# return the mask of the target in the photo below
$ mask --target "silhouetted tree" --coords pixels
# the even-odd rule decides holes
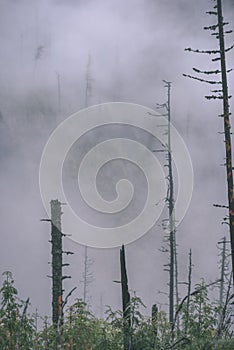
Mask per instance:
[[[185,50],[187,51],[215,56],[212,60],[213,62],[220,61],[220,69],[210,71],[206,71],[195,68],[193,68],[194,72],[207,76],[219,75],[221,80],[217,80],[202,78],[185,74],[183,75],[190,78],[213,85],[219,86],[216,89],[211,91],[213,95],[205,96],[208,100],[215,99],[221,99],[223,106],[223,112],[222,116],[224,121],[224,138],[225,144],[226,162],[225,162],[227,178],[228,192],[229,225],[231,246],[232,264],[232,272],[234,269],[234,203],[233,180],[232,152],[231,135],[230,113],[229,108],[229,100],[230,96],[228,94],[227,73],[231,71],[232,69],[227,70],[226,65],[226,53],[232,49],[234,45],[233,45],[225,49],[225,35],[232,33],[232,30],[225,30],[224,28],[228,23],[224,21],[222,11],[222,0],[215,0],[216,4],[214,10],[206,12],[209,14],[216,17],[218,22],[203,29],[211,31],[211,35],[215,36],[218,40],[219,44],[219,48],[216,50],[203,50],[187,48]],[[233,285],[234,283],[234,273],[233,275]]]
[[[120,250],[120,256],[121,276],[122,297],[123,321],[124,323],[124,350],[130,350],[131,348],[131,322],[130,301],[130,294],[128,288],[128,282],[126,265],[125,254],[125,249],[123,244]]]

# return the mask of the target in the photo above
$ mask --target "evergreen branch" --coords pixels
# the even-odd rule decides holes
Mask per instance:
[[[202,50],[189,48],[185,48],[185,51],[193,52],[197,53],[208,54],[216,54],[220,53],[220,50]]]
[[[208,95],[207,95],[204,97],[209,100],[214,99],[223,99],[223,96]]]
[[[69,255],[73,255],[74,253],[75,252],[67,251],[62,251],[63,254]]]
[[[217,29],[219,26],[218,24],[214,24],[216,25],[212,25],[207,27],[202,28],[205,30],[212,30],[212,31]],[[223,22],[223,26],[227,25],[230,23],[226,22]]]
[[[62,280],[66,279],[70,279],[72,277],[70,276],[64,275],[66,276],[62,276]]]
[[[207,11],[206,14],[213,15],[217,15],[218,13],[214,11]]]
[[[231,45],[229,48],[225,49],[225,52],[227,52],[233,49],[234,47],[234,45]]]
[[[225,205],[213,204],[214,207],[223,208],[227,208],[228,210],[229,207]]]
[[[206,80],[192,76],[191,75],[183,74],[183,76],[193,79],[203,82],[211,84],[222,84],[222,82],[220,81],[217,82],[215,81]]]
[[[216,95],[212,95],[208,96],[205,96],[205,98],[210,99],[223,99],[223,95],[215,96]],[[229,95],[228,98],[229,99],[233,96],[231,95]]]
[[[192,68],[195,72],[209,75],[210,74],[216,74],[221,73],[221,71],[217,69],[218,70],[210,71],[203,71],[196,68]]]
[[[202,28],[205,30],[216,30],[218,28],[218,24],[214,24],[216,25],[212,25],[207,27]]]
[[[212,59],[213,62],[217,61],[221,59],[220,57],[217,57]]]

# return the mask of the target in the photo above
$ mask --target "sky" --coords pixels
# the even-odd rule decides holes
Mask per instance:
[[[172,121],[187,145],[192,161],[194,172],[194,189],[191,204],[183,221],[177,229],[179,276],[181,282],[186,281],[189,248],[193,250],[193,286],[203,277],[209,282],[218,278],[218,255],[217,242],[224,236],[228,237],[228,226],[221,224],[226,211],[212,207],[214,203],[226,204],[227,197],[224,162],[223,128],[222,119],[218,117],[222,110],[220,101],[207,101],[203,96],[209,94],[211,86],[183,77],[183,73],[191,74],[193,67],[208,70],[218,66],[206,56],[185,52],[184,48],[215,49],[218,42],[202,28],[212,23],[212,19],[205,12],[210,10],[213,2],[208,0],[188,1],[131,0],[127,1],[101,0],[76,1],[72,0],[28,1],[0,0],[0,70],[1,74],[0,95],[0,153],[1,225],[0,272],[12,270],[21,299],[30,296],[32,312],[37,308],[41,315],[50,315],[51,301],[51,280],[45,276],[50,274],[50,229],[49,224],[39,220],[48,217],[41,200],[39,186],[39,166],[43,148],[54,129],[65,119],[85,106],[86,76],[88,60],[91,56],[90,70],[92,91],[88,105],[115,101],[135,103],[155,109],[157,103],[166,103],[166,93],[162,79],[172,81],[171,98]],[[126,246],[129,286],[146,304],[148,314],[152,303],[162,303],[162,308],[167,309],[167,297],[157,291],[167,292],[168,273],[163,270],[169,256],[161,251],[164,233],[161,224],[168,212],[164,210],[162,217],[148,233],[138,240]],[[91,307],[97,316],[103,316],[107,304],[115,309],[121,306],[120,286],[112,281],[120,279],[119,258],[119,248],[107,249],[88,248],[88,255],[92,262],[90,269],[94,280],[89,286],[89,295]],[[84,265],[84,247],[66,238],[64,242],[65,248],[74,252],[73,256],[65,259],[72,265],[65,271],[73,277],[64,283],[67,293],[74,286],[78,287],[74,297],[83,297],[82,276]],[[99,179],[100,191],[112,193],[113,180],[112,173],[120,172],[139,184],[144,180],[133,165],[129,166],[124,162],[117,161],[108,169],[104,169],[103,178]],[[101,138],[116,134],[108,128],[87,136],[74,151],[81,155]],[[156,144],[149,136],[126,129],[118,129],[117,134],[126,137],[135,137],[149,147]],[[144,185],[139,185],[132,211],[127,214],[131,217],[145,199]],[[228,22],[233,23],[233,1],[224,1],[224,12]],[[72,202],[73,182],[69,175],[64,181]],[[233,73],[229,74],[229,93],[233,92]],[[227,65],[230,69],[234,56],[232,51],[227,58]],[[233,33],[227,39],[227,46],[233,42]],[[233,111],[233,100],[229,104]],[[181,297],[185,291],[181,286]],[[162,164],[165,159],[159,155]],[[88,219],[91,214],[84,212]],[[60,88],[60,101],[58,90],[58,83]],[[107,176],[108,186],[104,180]]]

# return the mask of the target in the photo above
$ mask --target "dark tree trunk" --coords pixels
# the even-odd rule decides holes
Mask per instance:
[[[61,220],[61,203],[57,200],[51,200],[51,232],[52,254],[52,314],[53,324],[56,325],[58,324],[59,317],[61,317],[62,307],[62,291],[63,293],[62,286],[62,243]]]
[[[123,321],[124,319],[124,350],[130,350],[131,348],[131,324],[130,303],[130,296],[128,288],[128,282],[126,266],[125,255],[125,249],[123,244],[120,250],[120,256],[121,276],[122,297]]]
[[[225,51],[224,34],[223,25],[222,4],[222,0],[217,0],[218,23],[219,39],[220,53],[221,69],[222,81],[223,103],[224,130],[225,138],[226,164],[226,168],[228,189],[229,216],[230,238],[231,244],[232,266],[232,271],[234,271],[234,202],[233,183],[232,160],[231,140],[230,131],[231,128],[229,114],[229,101],[228,92],[227,77],[226,64]],[[234,273],[233,275],[233,286],[234,284]]]

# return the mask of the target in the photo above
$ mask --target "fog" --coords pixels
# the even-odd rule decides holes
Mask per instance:
[[[209,282],[218,278],[218,252],[216,244],[224,235],[228,238],[228,226],[221,224],[226,211],[212,207],[214,203],[227,204],[226,169],[220,165],[224,163],[224,148],[223,135],[218,133],[223,131],[223,120],[217,116],[222,112],[221,101],[207,101],[203,95],[209,95],[210,86],[183,77],[183,73],[191,74],[193,67],[206,70],[217,66],[209,57],[185,52],[183,48],[190,47],[204,49],[214,49],[218,43],[203,27],[212,23],[212,18],[204,13],[212,7],[212,1],[204,0],[193,1],[183,0],[170,1],[134,0],[125,1],[103,0],[78,1],[72,0],[30,1],[1,0],[0,5],[0,38],[1,42],[0,61],[1,82],[0,87],[0,144],[1,170],[0,174],[1,204],[1,233],[0,272],[12,270],[21,299],[30,296],[32,312],[38,307],[40,315],[51,315],[51,280],[45,276],[50,274],[50,224],[39,220],[48,217],[41,200],[38,179],[41,154],[49,136],[60,122],[86,105],[86,75],[89,56],[91,57],[90,71],[92,89],[88,104],[92,105],[104,102],[119,101],[141,104],[154,109],[157,103],[165,103],[167,94],[162,79],[172,81],[172,122],[184,139],[189,150],[194,170],[194,190],[191,204],[183,221],[177,229],[177,237],[179,260],[179,280],[184,281],[187,277],[188,252],[192,247],[193,257],[193,285],[203,277]],[[136,292],[148,307],[146,314],[153,303],[167,304],[167,297],[157,291],[167,292],[168,273],[163,270],[169,256],[160,252],[164,234],[161,223],[167,214],[166,210],[153,229],[140,239],[126,246],[127,264],[130,289]],[[88,255],[93,262],[91,269],[95,280],[89,286],[90,306],[99,317],[104,314],[104,305],[110,305],[114,308],[120,308],[120,286],[112,281],[120,279],[119,260],[119,248],[101,249],[88,248]],[[76,254],[64,259],[72,264],[65,271],[73,277],[64,284],[67,293],[74,286],[78,287],[74,298],[84,296],[81,282],[84,265],[84,247],[66,238],[63,245]],[[135,178],[135,169],[130,167],[124,162],[117,163],[103,174],[111,179],[111,171],[130,174],[137,182],[143,181],[140,174]],[[224,2],[224,14],[232,25],[234,14],[234,5],[232,0]],[[82,154],[101,136],[89,135],[78,148]],[[137,211],[145,197],[140,188],[133,209]],[[140,138],[149,148],[155,146],[154,141],[145,134]],[[229,74],[229,93],[233,93],[233,73]],[[119,129],[118,134],[130,138],[131,131]],[[234,56],[233,51],[228,54],[227,62],[230,69]],[[65,178],[68,192],[72,181]],[[107,190],[99,180],[100,192]],[[233,33],[227,40],[227,45],[233,41]],[[115,179],[109,182],[111,194]],[[101,137],[109,132],[102,130]],[[165,163],[162,155],[160,161]],[[134,135],[139,139],[137,131]]]

